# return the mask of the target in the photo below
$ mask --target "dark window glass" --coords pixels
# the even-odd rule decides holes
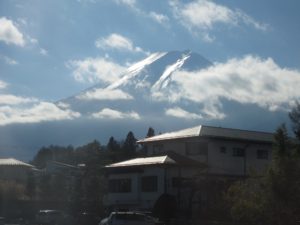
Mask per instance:
[[[125,178],[127,179],[113,179],[109,180],[109,192],[112,193],[126,193],[131,192],[131,179],[127,178],[129,179]]]
[[[245,149],[241,148],[233,148],[233,156],[236,157],[244,157],[245,155]]]
[[[187,142],[186,145],[186,155],[207,155],[208,153],[208,143],[206,142]]]
[[[257,159],[268,159],[268,150],[263,150],[259,149],[261,150],[257,150]]]
[[[155,192],[157,191],[158,181],[157,176],[145,176],[141,178],[141,188],[142,192]]]

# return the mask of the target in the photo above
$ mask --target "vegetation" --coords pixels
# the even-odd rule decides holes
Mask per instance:
[[[47,164],[52,161],[76,166],[80,165],[80,169],[75,170],[73,174],[53,172],[54,173],[45,173],[37,177],[30,175],[23,191],[29,199],[37,201],[48,201],[67,202],[71,213],[75,215],[83,211],[99,213],[103,210],[102,202],[103,196],[107,191],[107,186],[105,176],[104,166],[108,164],[128,159],[140,155],[137,147],[135,135],[130,131],[127,135],[124,141],[118,141],[113,137],[110,138],[106,146],[102,146],[101,143],[95,140],[85,145],[75,148],[71,146],[66,147],[53,145],[41,148],[31,162],[31,164],[35,165],[38,169],[42,169],[46,168]]]
[[[299,152],[300,130],[300,106],[298,103],[290,114],[290,118],[293,124],[293,130],[297,139],[291,140],[288,136],[285,125],[281,125],[277,130],[274,137],[275,141],[273,153],[273,161],[265,177],[257,177],[253,176],[245,181],[239,181],[230,187],[226,195],[226,199],[229,205],[231,216],[235,221],[248,224],[270,224],[274,225],[278,224],[294,224],[300,220],[300,156]]]

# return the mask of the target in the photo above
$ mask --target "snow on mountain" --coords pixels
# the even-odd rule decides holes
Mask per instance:
[[[120,113],[126,115],[134,113],[139,115],[150,116],[148,115],[157,116],[162,114],[165,115],[166,107],[171,105],[175,107],[172,103],[168,101],[168,96],[164,96],[164,101],[162,101],[161,95],[168,94],[171,90],[176,91],[177,85],[172,78],[173,73],[179,70],[191,71],[205,68],[212,65],[208,60],[196,53],[189,51],[172,51],[170,52],[160,52],[152,54],[145,59],[138,62],[129,67],[123,74],[120,79],[104,88],[102,84],[96,85],[80,93],[65,100],[60,101],[58,105],[64,104],[69,106],[72,110],[77,111],[86,116],[98,115],[98,118],[105,118],[105,112],[109,111],[119,112],[118,118],[121,118]],[[176,104],[177,109],[181,106]],[[185,106],[186,109],[191,106]],[[135,116],[134,118],[143,118]]]

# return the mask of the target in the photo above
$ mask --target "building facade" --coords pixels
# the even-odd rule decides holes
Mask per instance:
[[[225,179],[239,179],[247,176],[251,173],[263,174],[266,170],[272,158],[272,152],[273,134],[270,133],[205,126],[198,126],[178,131],[167,133],[139,140],[138,143],[142,145],[148,157],[130,160],[106,166],[108,172],[109,192],[106,196],[104,202],[109,207],[117,208],[121,206],[125,208],[131,208],[152,209],[160,197],[164,194],[173,195],[180,209],[202,208],[206,205],[209,197],[207,193],[207,185],[208,180]],[[165,161],[156,162],[163,157]],[[119,188],[124,184],[124,189]]]

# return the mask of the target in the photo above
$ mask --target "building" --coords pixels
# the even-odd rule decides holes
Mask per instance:
[[[105,205],[109,207],[116,208],[121,206],[125,208],[131,208],[152,209],[162,194],[168,194],[174,196],[180,209],[202,208],[212,200],[208,188],[207,183],[213,181],[220,181],[238,179],[248,176],[251,171],[261,174],[265,171],[271,160],[272,156],[272,152],[273,134],[262,132],[206,126],[198,126],[174,132],[166,133],[144,139],[137,141],[144,147],[147,157],[145,158],[139,158],[113,164],[106,166],[108,177],[109,187],[109,191],[104,200]]]
[[[34,166],[31,165],[18,160],[13,158],[3,158],[5,159],[0,159],[0,180],[14,181],[19,182],[26,182],[28,178],[29,173],[34,169]]]

